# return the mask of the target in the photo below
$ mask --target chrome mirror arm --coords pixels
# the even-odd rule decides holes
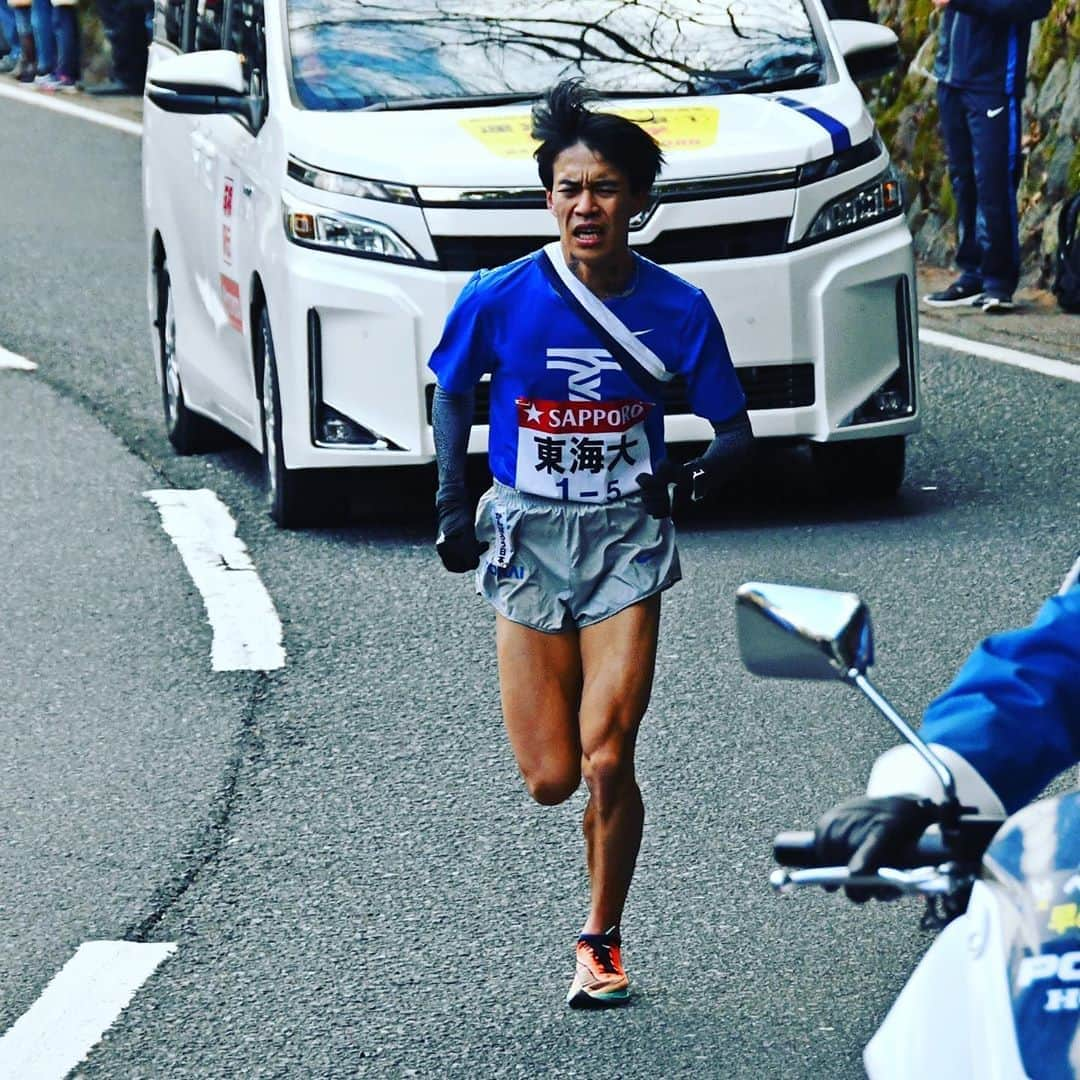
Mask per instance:
[[[912,745],[933,771],[942,785],[947,803],[956,805],[957,799],[954,777],[949,769],[930,749],[917,733],[899,714],[886,699],[873,685],[864,673],[854,667],[841,676],[843,680],[859,689],[893,726],[908,743]]]

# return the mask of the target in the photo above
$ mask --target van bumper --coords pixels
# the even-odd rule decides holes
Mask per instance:
[[[705,290],[722,323],[734,363],[751,387],[787,384],[787,368],[797,375],[799,404],[789,405],[771,390],[749,390],[750,417],[756,437],[824,442],[907,434],[920,428],[916,294],[911,237],[901,217],[847,235],[781,254],[756,258],[672,265],[672,270]],[[427,464],[434,459],[428,404],[433,377],[425,365],[440,337],[448,310],[470,275],[346,257],[287,245],[287,287],[271,303],[282,386],[285,459],[289,468],[337,468]],[[327,407],[364,429],[363,443],[327,446],[319,427]],[[693,415],[668,412],[665,431],[671,443],[711,438],[710,425]],[[470,439],[469,452],[486,451],[488,427],[477,424]],[[290,363],[280,362],[283,347],[289,350]]]

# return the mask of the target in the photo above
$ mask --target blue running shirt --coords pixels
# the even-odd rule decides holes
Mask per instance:
[[[497,269],[477,272],[466,285],[451,312],[429,365],[442,389],[455,394],[472,390],[484,374],[491,375],[489,457],[492,475],[504,485],[551,498],[601,503],[638,491],[637,474],[652,472],[664,457],[663,404],[658,397],[635,384],[600,341],[594,329],[555,292],[540,267],[541,251]],[[746,405],[718,320],[703,292],[647,259],[636,255],[637,281],[630,294],[606,301],[607,307],[661,359],[667,370],[685,378],[693,412],[711,421],[727,421]]]

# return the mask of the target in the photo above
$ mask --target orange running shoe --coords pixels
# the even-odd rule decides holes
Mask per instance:
[[[623,968],[621,957],[621,940],[618,928],[614,927],[601,934],[582,934],[578,937],[576,949],[576,972],[567,997],[567,1004],[572,1008],[601,1008],[621,1004],[629,998],[629,980]]]

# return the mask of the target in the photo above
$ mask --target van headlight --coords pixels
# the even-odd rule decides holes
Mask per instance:
[[[416,262],[422,261],[421,256],[400,236],[391,228],[380,222],[330,209],[311,207],[285,201],[282,206],[286,236],[293,242],[301,245],[359,257],[377,258]]]
[[[817,213],[803,239],[804,243],[824,239],[870,225],[884,219],[900,215],[903,210],[902,186],[899,177],[892,165],[872,181],[829,202]]]

